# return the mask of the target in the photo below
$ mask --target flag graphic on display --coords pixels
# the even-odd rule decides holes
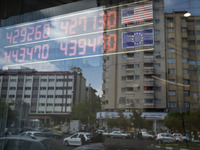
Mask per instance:
[[[154,43],[153,33],[153,29],[147,29],[139,31],[131,32],[122,33],[122,41],[123,39],[122,46],[124,48],[131,48],[140,46],[144,46],[153,45]]]
[[[125,24],[133,22],[137,22],[146,20],[150,20],[153,19],[152,4],[147,4],[145,5],[137,6],[124,9],[123,8],[121,12],[122,14],[122,24]]]

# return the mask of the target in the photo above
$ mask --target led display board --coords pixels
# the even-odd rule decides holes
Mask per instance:
[[[127,16],[133,16],[138,10],[138,6],[135,13],[134,11],[135,7],[128,8],[132,11],[125,11],[124,6],[129,6],[129,4],[124,4],[113,7],[107,8],[99,7],[92,9],[87,10],[58,16],[25,23],[4,27],[0,29],[0,41],[1,55],[3,55],[4,59],[7,59],[9,63],[23,63],[27,61],[35,61],[33,60],[41,61],[61,59],[72,58],[102,54],[106,52],[116,52],[118,43],[122,43],[121,35],[118,35],[118,30],[124,30],[127,28],[122,24],[126,24],[126,22],[120,23],[119,16],[122,19]],[[145,13],[144,12],[145,7],[149,6],[148,11],[149,13],[149,7],[152,11],[152,5],[151,3],[147,5],[143,4],[139,5],[139,9],[143,9],[141,13]],[[124,43],[125,47],[129,47],[130,43]],[[140,37],[142,32],[139,31]],[[152,19],[151,17],[146,19]],[[136,34],[138,32],[133,32]],[[140,43],[141,47],[143,45]]]

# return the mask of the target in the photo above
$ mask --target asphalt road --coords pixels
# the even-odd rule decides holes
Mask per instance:
[[[105,138],[105,141],[103,143],[104,145],[115,146],[115,147],[122,146],[135,149],[136,150],[146,150],[150,149],[147,147],[151,145],[151,144],[155,144],[155,141],[151,140],[144,140],[128,139],[119,139]],[[59,140],[57,140],[58,144],[59,142],[60,144],[64,150],[71,150],[77,147],[75,146],[64,146],[63,143],[63,138]]]

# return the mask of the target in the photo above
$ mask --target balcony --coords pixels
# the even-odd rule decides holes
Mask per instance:
[[[144,94],[144,99],[154,99],[154,92],[153,94],[151,93],[149,94]]]
[[[144,86],[154,86],[154,79],[150,78],[148,79],[144,79]]]
[[[144,62],[147,63],[153,63],[154,61],[154,57],[150,55],[151,56],[144,56]]]
[[[144,67],[144,74],[153,74],[154,72],[154,68],[152,67]]]
[[[144,94],[154,94],[154,90],[146,90],[145,89]]]

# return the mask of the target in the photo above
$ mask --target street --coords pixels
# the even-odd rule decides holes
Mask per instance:
[[[117,138],[119,139],[115,138],[114,139],[112,138],[105,138],[105,141],[103,143],[104,145],[115,146],[127,146],[129,148],[133,148],[137,150],[143,150],[147,149],[147,146],[151,146],[150,145],[155,143],[155,141],[151,140],[144,140],[128,139],[121,139]],[[77,147],[75,146],[67,146],[67,147],[63,145],[63,138],[61,139],[56,141],[61,145],[63,149],[67,150],[71,150]]]

